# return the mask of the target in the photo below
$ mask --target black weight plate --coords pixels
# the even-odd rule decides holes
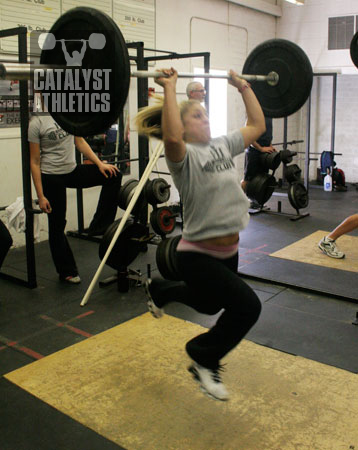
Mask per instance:
[[[273,152],[271,153],[265,153],[261,156],[263,156],[263,164],[266,169],[271,170],[276,170],[279,166],[281,162],[280,152]]]
[[[142,224],[128,220],[125,225],[121,233],[118,237],[114,246],[106,262],[106,264],[116,270],[120,270],[129,266],[135,259],[138,255],[141,249],[142,243],[137,240],[135,240],[148,235],[148,229]],[[109,246],[121,220],[121,218],[112,223],[108,228],[102,238],[99,247],[99,258],[102,260]]]
[[[147,202],[153,206],[157,205],[157,201],[154,195],[153,190],[153,184],[154,180],[148,180],[144,188],[145,195]]]
[[[290,183],[292,183],[296,181],[299,181],[301,177],[301,170],[297,164],[291,164],[293,165],[286,166],[284,173],[286,180]]]
[[[161,178],[155,178],[149,182],[146,186],[146,197],[148,202],[154,206],[158,204],[164,203],[168,200],[170,196],[170,192],[169,185],[165,179]]]
[[[271,39],[257,46],[249,55],[245,62],[242,72],[246,74],[267,75],[274,70],[279,76],[279,83],[275,86],[271,86],[266,82],[253,82],[252,87],[259,101],[264,112],[265,116],[274,118],[287,117],[300,109],[306,101],[311,91],[313,79],[313,73],[311,64],[305,52],[297,45],[287,40],[281,39]]]
[[[287,149],[280,151],[280,153],[281,161],[285,164],[289,164],[293,159],[293,152]]]
[[[128,200],[130,193],[135,187],[138,183],[138,180],[131,179],[127,181],[126,181],[121,187],[118,194],[118,205],[121,209],[126,210],[129,203],[130,199]]]
[[[66,49],[71,56],[74,51],[80,52],[82,48],[81,38],[88,40],[91,33],[99,33],[105,36],[106,43],[102,50],[89,49],[88,42],[82,62],[82,69],[102,70],[107,69],[112,71],[108,73],[108,85],[104,86],[105,77],[101,71],[102,89],[97,89],[98,85],[94,77],[90,77],[89,89],[86,90],[84,77],[79,77],[79,89],[69,90],[62,83],[54,89],[50,87],[42,92],[50,94],[48,108],[55,121],[68,133],[78,136],[89,136],[102,133],[110,127],[120,115],[128,95],[130,76],[129,58],[126,44],[121,32],[115,22],[106,14],[93,8],[85,7],[77,7],[66,12],[55,22],[50,31],[55,35],[56,40],[65,39],[74,39],[78,41],[66,42]],[[80,109],[80,97],[74,97],[79,100],[73,105],[73,112],[66,112],[63,102],[59,112],[55,108],[56,104],[52,101],[51,94],[55,94],[61,92],[69,105],[69,96],[70,92],[88,94],[90,101],[88,108],[84,101]],[[61,42],[57,42],[54,50],[43,50],[40,59],[41,64],[67,65]],[[98,99],[97,94],[104,95],[109,95],[109,99]],[[109,111],[102,111],[106,106],[108,101],[109,105]],[[95,111],[96,105],[100,105],[100,111]]]
[[[171,270],[171,280],[176,281],[181,281],[182,279],[179,272],[176,261],[176,256],[177,254],[176,249],[180,240],[182,236],[178,235],[170,239],[171,240],[169,254]]]
[[[309,200],[308,193],[305,187],[302,183],[296,182],[290,185],[288,192],[288,198],[290,203],[293,208],[297,210],[306,208],[308,206]]]
[[[170,280],[172,275],[171,269],[170,269],[168,261],[168,248],[171,242],[172,237],[169,239],[165,239],[161,241],[157,247],[156,254],[156,264],[159,271],[163,278]]]
[[[156,199],[158,204],[168,201],[170,194],[169,186],[165,179],[159,178],[153,180],[152,188],[154,196]]]
[[[358,68],[358,31],[353,37],[350,46],[350,54],[352,61],[357,68]]]
[[[277,184],[275,177],[265,173],[261,173],[263,174],[256,175],[252,180],[248,181],[246,191],[247,196],[251,199],[257,201],[260,205],[264,205],[269,199],[272,195]]]

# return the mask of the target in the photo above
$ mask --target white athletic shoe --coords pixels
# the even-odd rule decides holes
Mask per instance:
[[[145,285],[145,290],[147,297],[147,305],[149,310],[153,317],[158,319],[164,316],[164,309],[160,308],[156,306],[150,292],[150,286],[152,282],[151,278],[146,280]]]
[[[332,258],[341,259],[345,257],[345,254],[339,250],[334,240],[329,238],[326,236],[319,242],[318,246],[321,251]]]
[[[200,383],[201,390],[210,397],[218,400],[225,401],[229,399],[229,395],[227,390],[225,386],[222,382],[219,372],[223,370],[222,366],[220,366],[215,370],[209,369],[202,366],[195,362],[187,369],[193,374],[196,381]]]
[[[65,282],[72,284],[77,284],[81,283],[81,279],[79,275],[75,276],[68,276],[65,278],[64,279]]]

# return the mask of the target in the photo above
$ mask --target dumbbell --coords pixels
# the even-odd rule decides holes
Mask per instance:
[[[41,50],[51,50],[55,48],[56,42],[60,42],[60,40],[57,40],[53,33],[40,33],[38,40],[38,44]],[[93,49],[99,50],[103,49],[106,43],[106,38],[104,34],[100,33],[92,33],[87,41],[90,48]],[[76,39],[65,39],[66,42],[72,41],[76,41],[80,42],[84,40]]]

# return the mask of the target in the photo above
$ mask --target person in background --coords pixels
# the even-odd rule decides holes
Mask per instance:
[[[115,166],[102,162],[92,150],[84,138],[72,136],[61,128],[49,114],[34,114],[29,122],[28,138],[30,145],[30,163],[33,180],[37,194],[40,209],[48,215],[49,235],[49,244],[53,260],[61,281],[78,284],[81,280],[73,254],[65,234],[67,201],[66,196],[66,188],[85,188],[102,185],[101,191],[96,211],[88,229],[88,234],[94,236],[103,234],[110,224],[114,221],[117,209],[117,197],[121,184],[122,175]],[[75,158],[75,146],[86,158],[94,164],[77,164]]]
[[[226,400],[230,397],[221,379],[222,358],[239,343],[256,322],[261,312],[261,303],[254,291],[237,275],[239,232],[247,226],[249,219],[248,209],[249,201],[242,190],[233,158],[241,153],[265,131],[264,115],[257,99],[249,84],[231,70],[229,82],[241,95],[246,108],[248,120],[246,126],[227,135],[212,140],[207,112],[198,100],[189,100],[177,105],[176,96],[177,71],[172,68],[162,70],[167,76],[154,79],[164,90],[164,99],[156,105],[145,108],[137,115],[136,121],[139,134],[156,137],[164,141],[166,162],[183,203],[183,234],[176,251],[176,263],[183,282],[172,282],[158,278],[147,280],[145,284],[149,310],[155,318],[163,317],[163,309],[168,302],[177,301],[187,305],[202,313],[212,315],[222,312],[215,325],[209,330],[191,339],[185,346],[191,362],[188,369],[205,393],[218,400]]]
[[[204,102],[206,94],[206,91],[203,85],[199,82],[193,81],[195,82],[190,82],[187,86],[186,90],[187,96],[189,100],[196,100],[200,102],[200,103]]]
[[[345,257],[345,253],[339,250],[336,244],[336,240],[343,235],[348,233],[358,228],[358,214],[355,214],[348,217],[335,228],[331,233],[326,236],[319,242],[318,246],[320,250],[328,256],[332,258],[341,259]]]

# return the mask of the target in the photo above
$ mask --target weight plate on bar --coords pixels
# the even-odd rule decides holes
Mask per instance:
[[[302,172],[300,168],[297,164],[291,164],[293,165],[285,166],[284,175],[284,176],[289,183],[292,183],[296,181],[299,181],[301,177],[301,172]]]
[[[292,42],[282,39],[271,39],[257,46],[249,55],[245,62],[242,73],[247,74],[266,75],[271,72],[276,72],[279,76],[279,83],[273,87],[266,82],[253,82],[252,87],[259,101],[264,112],[265,116],[274,118],[287,117],[300,109],[306,101],[311,91],[313,79],[313,73],[311,64],[306,54],[299,46]]]
[[[126,210],[130,200],[129,197],[130,193],[138,184],[138,180],[131,179],[127,181],[126,181],[121,187],[118,194],[118,205],[121,209]]]
[[[305,187],[302,183],[298,182],[293,182],[289,187],[288,194],[288,198],[290,203],[293,208],[297,210],[306,208],[308,206],[309,200],[308,193]]]
[[[136,188],[140,181],[133,179],[131,179],[124,183],[121,187],[119,191],[117,201],[118,205],[121,209],[126,210],[134,194]],[[142,190],[131,213],[136,216],[145,205],[145,198]]]
[[[273,152],[271,153],[263,153],[261,156],[262,162],[265,169],[270,170],[276,170],[279,166],[281,162],[280,152]]]
[[[127,47],[121,32],[115,22],[106,14],[90,7],[77,7],[66,12],[55,22],[50,31],[55,36],[56,44],[52,50],[43,50],[40,59],[41,64],[67,65],[65,53],[59,40],[66,39],[65,46],[69,56],[74,58],[77,52],[78,61],[82,60],[80,53],[85,43],[85,51],[82,61],[82,66],[77,64],[80,75],[83,69],[87,69],[86,75],[92,74],[86,87],[85,78],[81,75],[73,86],[68,83],[66,87],[65,81],[69,77],[69,71],[66,71],[66,76],[60,76],[61,82],[55,77],[55,89],[50,85],[41,92],[48,94],[48,108],[55,121],[67,132],[76,136],[89,136],[105,132],[116,120],[122,111],[128,95],[130,76],[130,67]],[[82,43],[81,39],[88,41],[93,34],[103,36],[101,43],[105,42],[104,48],[100,50],[90,48],[89,42]],[[56,100],[61,100],[56,106]],[[71,104],[71,98],[75,100]]]
[[[150,222],[154,232],[159,235],[165,235],[170,233],[174,231],[176,223],[176,219],[171,208],[164,206],[165,207],[156,208],[151,212],[150,217]]]
[[[176,249],[179,242],[181,238],[181,234],[167,239],[162,240],[157,247],[156,254],[156,261],[157,267],[160,273],[165,279],[175,281],[182,281],[178,271],[176,263]]]
[[[167,258],[167,247],[168,247],[170,243],[172,238],[168,238],[170,239],[163,239],[159,244],[157,247],[156,252],[156,264],[159,271],[163,278],[168,279],[170,280],[172,275],[169,266]]]
[[[297,154],[297,152],[294,152],[287,149],[280,151],[280,154],[281,160],[284,164],[288,164],[293,161],[293,156],[296,156]]]
[[[121,270],[129,266],[135,259],[141,250],[143,243],[137,240],[148,235],[148,230],[146,226],[128,219],[112,250],[106,262],[106,264],[116,270]],[[121,220],[120,218],[110,225],[104,234],[99,246],[99,258],[102,260],[109,246]]]
[[[169,253],[171,265],[172,273],[172,280],[175,281],[181,281],[182,279],[179,272],[177,265],[177,252],[176,250],[179,242],[182,236],[181,235],[177,235],[171,239],[170,249]]]
[[[353,37],[350,46],[350,54],[352,61],[357,68],[358,68],[358,31]]]
[[[154,206],[158,204],[164,203],[169,200],[170,194],[170,187],[166,180],[162,178],[155,178],[155,179],[148,181],[145,187],[145,195],[148,202],[149,203]]]
[[[277,184],[275,177],[265,173],[257,175],[247,183],[246,193],[249,198],[256,201],[261,205],[264,205],[269,199],[272,195]]]

